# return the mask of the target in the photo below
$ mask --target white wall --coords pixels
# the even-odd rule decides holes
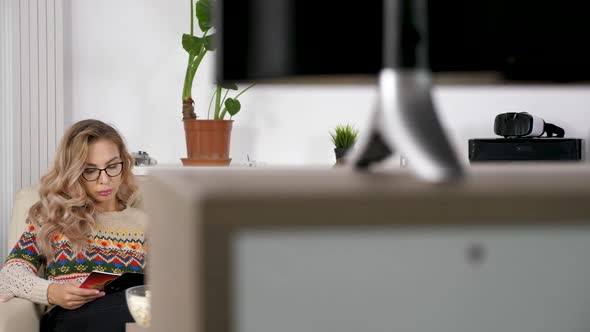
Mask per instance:
[[[162,163],[180,164],[179,159],[185,156],[184,133],[181,120],[181,91],[187,57],[180,43],[182,33],[189,32],[189,0],[136,0],[114,1],[67,0],[66,35],[66,79],[70,78],[66,105],[71,121],[92,117],[113,123],[123,132],[132,150],[146,150]],[[262,86],[258,85],[240,97],[243,107],[242,112],[235,117],[231,154],[235,161],[244,162],[247,154],[259,161],[271,164],[332,164],[334,159],[328,133],[336,124],[351,122],[362,128],[366,124],[375,96],[375,87],[366,85],[321,87],[317,86]],[[462,158],[467,162],[467,139],[475,137],[493,137],[493,118],[498,113],[512,111],[529,111],[565,128],[567,137],[590,138],[590,86],[544,87],[491,86],[467,87],[445,87],[436,88],[435,95],[441,118]],[[200,66],[193,91],[197,112],[205,110],[212,92],[213,55],[209,54]]]

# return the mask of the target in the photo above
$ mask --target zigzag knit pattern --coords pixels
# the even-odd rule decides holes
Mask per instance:
[[[122,229],[98,227],[94,236],[88,239],[88,244],[83,251],[76,253],[72,250],[69,240],[63,235],[55,235],[52,242],[55,249],[52,262],[46,265],[46,275],[48,280],[58,283],[83,280],[92,270],[121,274],[125,272],[136,272],[143,273],[145,266],[145,243],[143,231],[131,229]],[[26,230],[8,256],[5,266],[15,262],[25,262],[36,271],[46,262],[41,255],[36,242],[36,228],[32,225],[28,225]]]

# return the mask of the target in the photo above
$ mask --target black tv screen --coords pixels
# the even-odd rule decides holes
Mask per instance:
[[[305,76],[346,75],[376,75],[382,66],[382,39],[383,5],[381,0],[349,2],[317,0],[218,0],[218,34],[217,70],[220,80],[237,81]],[[590,5],[583,1],[556,0],[428,0],[427,20],[428,28],[428,64],[433,73],[494,73],[507,80],[565,82],[590,80],[590,48],[587,44],[590,39]]]

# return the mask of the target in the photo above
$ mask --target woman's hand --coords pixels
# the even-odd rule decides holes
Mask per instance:
[[[106,293],[93,289],[89,289],[79,288],[80,283],[76,282],[69,282],[71,283],[59,284],[53,283],[49,285],[48,292],[48,300],[49,304],[59,305],[62,308],[70,310],[76,309],[89,302],[104,296]]]

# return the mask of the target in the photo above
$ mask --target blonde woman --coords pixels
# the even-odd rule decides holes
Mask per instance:
[[[39,192],[40,200],[30,208],[27,219],[27,226],[19,241],[9,255],[0,273],[0,294],[28,299],[36,303],[49,305],[50,310],[41,318],[41,331],[124,331],[125,322],[133,321],[127,309],[123,292],[107,295],[97,290],[80,288],[80,284],[92,270],[97,270],[115,273],[132,272],[143,272],[145,265],[144,240],[145,214],[133,206],[137,199],[137,189],[132,172],[133,161],[120,134],[110,126],[98,120],[84,120],[73,125],[65,134],[58,149],[53,166],[41,180]],[[45,278],[38,277],[38,270],[45,268]]]

